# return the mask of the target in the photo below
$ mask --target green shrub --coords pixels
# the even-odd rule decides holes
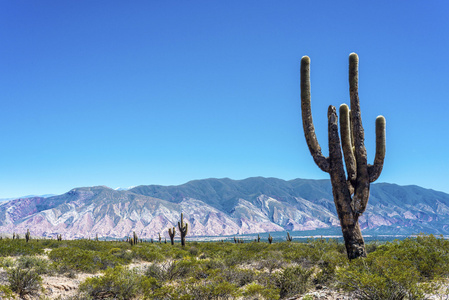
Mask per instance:
[[[23,257],[19,257],[16,261],[17,267],[23,269],[34,269],[39,275],[46,274],[51,274],[53,271],[50,264],[48,260],[43,258],[31,256],[21,256]]]
[[[146,245],[144,245],[148,247],[143,247],[135,246],[132,250],[132,254],[134,258],[150,262],[156,262],[165,260],[166,258],[159,249],[154,249],[153,247],[149,247]]]
[[[339,286],[348,291],[351,291],[361,299],[423,299],[429,287],[429,281],[437,279],[449,275],[449,241],[436,238],[432,235],[421,235],[415,238],[410,238],[400,241],[396,241],[378,246],[376,250],[369,254],[367,258],[354,260],[348,263],[337,272]]]
[[[277,289],[272,288],[264,286],[254,282],[245,286],[243,293],[243,296],[247,299],[260,299],[261,297],[264,299],[279,299],[280,295],[279,294],[279,290]]]
[[[9,256],[33,255],[43,254],[43,249],[40,243],[36,241],[32,241],[27,244],[25,239],[19,240],[6,239],[2,239],[0,242],[0,256],[6,257]]]
[[[357,259],[352,261],[344,268],[337,270],[337,276],[340,287],[347,291],[352,292],[361,300],[395,300],[408,298],[409,299],[423,299],[424,291],[424,286],[418,285],[420,278],[420,274],[412,264],[403,262],[387,256],[377,255],[372,254],[365,259]]]
[[[171,281],[189,277],[191,275],[196,271],[198,271],[200,264],[194,260],[190,260],[185,259],[177,261],[169,260],[162,263],[154,264],[150,265],[145,272],[145,276],[154,278],[162,282],[167,281]]]
[[[8,287],[4,285],[0,285],[0,299],[15,299],[15,297],[12,290]]]
[[[0,257],[0,267],[7,268],[14,266],[14,260],[12,258],[8,257]]]
[[[42,279],[37,272],[32,269],[23,269],[15,267],[17,268],[12,268],[7,271],[8,277],[9,286],[12,291],[17,293],[22,299],[26,295],[37,295],[41,287]]]
[[[311,284],[311,278],[313,271],[312,269],[307,270],[299,266],[294,267],[287,267],[278,275],[277,280],[277,285],[280,291],[279,294],[281,299],[299,294],[302,294],[307,291]]]
[[[77,248],[67,247],[61,247],[53,250],[49,253],[49,257],[56,265],[60,272],[65,272],[71,269],[84,272],[94,273],[100,270],[104,270],[110,267],[114,267],[118,265],[126,264],[130,263],[130,259],[121,258],[109,253],[90,250],[85,250]]]
[[[79,290],[81,294],[84,294],[95,299],[103,299],[108,298],[124,300],[135,298],[139,294],[143,293],[142,289],[152,285],[150,282],[146,282],[148,279],[143,276],[139,275],[133,270],[129,270],[121,266],[118,266],[114,268],[108,268],[105,272],[103,276],[88,278],[82,283],[80,285]]]
[[[238,298],[241,294],[237,287],[233,284],[225,281],[218,282],[214,281],[207,281],[209,282],[192,283],[183,286],[185,293],[181,299],[202,300],[221,300],[234,299]]]

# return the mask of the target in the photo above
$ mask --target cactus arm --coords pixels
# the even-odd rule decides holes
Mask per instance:
[[[353,150],[352,137],[351,127],[350,120],[350,113],[349,108],[346,104],[342,104],[339,109],[340,113],[340,127],[341,141],[344,157],[346,168],[348,175],[348,181],[355,182],[357,174],[356,173],[356,162]]]
[[[350,199],[351,199],[344,169],[340,141],[338,131],[338,119],[335,107],[331,105],[328,109],[328,128],[330,167],[330,174],[332,186],[333,197],[340,220],[345,219],[352,215],[353,210],[351,206]]]
[[[310,76],[310,58],[307,56],[303,56],[301,60],[301,106],[303,126],[305,136],[308,147],[311,154],[315,162],[320,169],[325,172],[329,172],[329,159],[324,156],[321,151],[321,148],[317,140],[313,123],[311,108]]]
[[[385,156],[386,148],[386,135],[385,131],[386,125],[386,119],[382,116],[378,116],[376,119],[376,152],[374,161],[374,165],[368,165],[369,178],[369,182],[373,182],[378,179],[381,173],[383,166]]]
[[[360,215],[365,211],[369,196],[369,179],[367,159],[367,152],[364,143],[364,130],[362,125],[360,105],[358,94],[358,64],[359,60],[357,54],[351,53],[349,57],[349,76],[350,94],[351,114],[352,128],[354,140],[357,178],[354,187],[353,205],[356,215]]]

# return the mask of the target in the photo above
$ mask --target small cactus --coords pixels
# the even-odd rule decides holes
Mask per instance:
[[[168,230],[169,235],[171,242],[172,245],[174,245],[174,239],[176,231],[174,226],[172,229],[170,227]]]
[[[158,233],[159,237],[159,242],[161,245],[161,237],[160,233]]]
[[[257,242],[260,242],[260,235],[258,233]]]
[[[29,229],[27,229],[27,233],[25,234],[26,242],[28,243],[30,239],[31,238]]]
[[[133,231],[133,243],[134,245],[138,243],[138,238],[137,234]]]
[[[293,241],[292,240],[292,238],[288,232],[287,231],[287,235],[286,240],[289,242]]]
[[[181,220],[182,221],[178,222],[178,227],[180,232],[181,238],[181,244],[183,248],[185,245],[185,238],[188,232],[188,224],[183,222],[183,213],[181,213]]]
[[[272,244],[273,238],[269,233],[268,240],[269,244]]]

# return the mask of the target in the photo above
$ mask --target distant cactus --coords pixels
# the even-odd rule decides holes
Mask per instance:
[[[169,235],[171,242],[172,245],[174,245],[174,239],[176,231],[174,226],[172,229],[170,227],[168,230]]]
[[[30,239],[31,238],[29,229],[27,229],[27,233],[25,235],[26,242],[28,243]]]
[[[273,238],[269,233],[268,240],[269,244],[271,244],[273,240]]]
[[[165,239],[164,243],[167,244],[167,240],[165,236],[164,240]]]
[[[235,236],[234,237],[234,243],[237,243],[237,240]]]
[[[383,166],[385,154],[385,130],[386,124],[384,116],[377,116],[376,121],[376,151],[373,165],[367,163],[367,152],[364,143],[364,130],[362,124],[360,104],[358,93],[358,71],[359,59],[356,53],[351,53],[349,57],[349,78],[350,108],[345,104],[340,105],[340,128],[341,142],[339,136],[337,112],[335,107],[330,105],[328,109],[328,136],[329,158],[323,155],[315,133],[311,110],[310,71],[310,57],[304,56],[301,60],[301,108],[304,133],[309,150],[315,162],[321,170],[330,174],[333,196],[336,207],[347,252],[348,258],[352,259],[360,257],[366,257],[365,245],[358,220],[366,208],[369,198],[370,183],[375,181],[380,176]],[[346,175],[344,165],[346,165]]]
[[[260,242],[260,235],[258,233],[257,242]]]
[[[188,224],[183,222],[183,213],[181,213],[181,220],[182,221],[178,222],[178,227],[180,232],[181,240],[181,244],[183,248],[185,245],[185,238],[188,232]]]
[[[158,233],[159,237],[159,242],[161,245],[161,237],[160,233]]]
[[[62,241],[62,234],[58,234],[60,235],[57,235],[57,239],[58,241]]]
[[[293,241],[292,240],[292,238],[288,232],[287,231],[287,235],[286,240],[289,242]]]
[[[98,234],[96,234],[95,242],[96,241],[100,240],[98,238]]]
[[[138,238],[137,234],[133,231],[133,243],[135,246],[138,242]]]

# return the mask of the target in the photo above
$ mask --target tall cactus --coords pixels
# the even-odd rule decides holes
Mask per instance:
[[[366,256],[365,246],[358,221],[361,214],[365,211],[369,197],[369,191],[370,183],[375,181],[379,177],[382,170],[385,154],[385,119],[382,115],[376,118],[376,152],[373,166],[367,163],[367,153],[364,143],[364,130],[362,124],[358,92],[358,66],[359,60],[357,54],[351,52],[349,59],[350,111],[346,104],[340,105],[340,123],[341,145],[338,133],[338,119],[335,107],[331,105],[328,109],[328,131],[329,157],[325,157],[317,140],[311,114],[310,77],[310,59],[305,55],[301,60],[301,107],[304,132],[308,147],[315,162],[321,170],[330,174],[334,201],[340,222],[348,257],[350,259]],[[346,178],[343,162],[343,154],[347,172]]]
[[[170,227],[168,230],[169,235],[171,242],[172,245],[174,245],[174,239],[176,231],[174,226],[172,229]]]
[[[27,233],[25,235],[26,241],[28,244],[28,240],[29,241],[31,237],[29,229],[27,229]]]
[[[181,244],[183,248],[185,245],[185,238],[188,232],[188,224],[183,222],[183,213],[181,213],[181,220],[182,221],[178,222],[178,227],[180,232],[181,240]]]

